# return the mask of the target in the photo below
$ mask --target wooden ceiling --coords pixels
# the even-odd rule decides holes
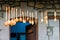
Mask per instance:
[[[4,8],[7,4],[8,5],[12,7],[13,7],[17,6],[15,7],[19,6],[20,8],[21,4],[26,3],[27,6],[32,7],[36,9],[60,9],[60,0],[0,0],[0,7]]]
[[[4,11],[5,13],[5,8],[6,6],[15,7],[22,7],[20,6],[24,4],[29,7],[33,7],[33,8],[38,10],[39,12],[41,8],[42,10],[47,9],[60,9],[60,0],[0,0],[0,12]],[[48,17],[51,19],[52,18],[55,18],[51,16],[52,17]],[[60,18],[60,16],[56,17],[59,18]]]
[[[45,9],[60,9],[60,0],[0,0],[0,12],[4,11],[5,13],[5,8],[6,6],[15,7],[21,7],[21,5],[26,4],[26,6],[30,7],[34,7],[32,8],[36,9],[40,11],[40,9],[44,10]],[[52,17],[48,17],[51,19],[55,18],[51,16]],[[56,17],[60,19],[60,16],[58,16]],[[50,14],[51,14],[51,13],[50,12]]]

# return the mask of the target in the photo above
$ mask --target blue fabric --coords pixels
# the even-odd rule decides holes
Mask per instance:
[[[31,24],[27,23],[29,22],[24,23],[20,22],[17,22],[16,25],[10,27],[11,34],[12,33],[25,33],[26,31],[26,26]],[[20,40],[26,40],[26,35],[20,35]],[[11,40],[17,40],[17,38],[15,37],[11,37]]]
[[[26,35],[20,35],[20,40],[26,40]]]
[[[27,22],[28,23],[17,22],[16,25],[10,27],[12,33],[25,33],[26,30],[26,26],[30,24]]]
[[[17,40],[17,38],[16,37],[12,37],[12,38],[9,39],[11,40]]]

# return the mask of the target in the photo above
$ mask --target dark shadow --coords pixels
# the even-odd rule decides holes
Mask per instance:
[[[35,24],[33,25],[28,25],[26,28],[26,33],[27,31],[26,35],[26,39],[29,40],[36,40],[36,28]]]

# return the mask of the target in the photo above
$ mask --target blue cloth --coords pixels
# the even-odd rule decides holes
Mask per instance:
[[[20,40],[26,40],[26,35],[20,35]]]
[[[25,33],[26,29],[26,26],[30,24],[27,22],[28,23],[17,22],[16,25],[10,27],[11,30],[9,30],[13,33]]]
[[[31,24],[27,23],[29,22],[24,23],[20,22],[17,22],[16,25],[10,27],[11,34],[12,33],[25,33],[26,31],[26,26]],[[26,35],[20,35],[20,40],[26,40]],[[11,40],[17,40],[17,38],[15,37],[11,37]]]
[[[15,37],[11,37],[10,40],[17,40],[17,38]]]

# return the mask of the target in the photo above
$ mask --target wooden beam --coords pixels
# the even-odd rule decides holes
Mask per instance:
[[[54,16],[48,16],[48,19],[54,19]],[[55,17],[58,19],[60,19],[60,16]]]

